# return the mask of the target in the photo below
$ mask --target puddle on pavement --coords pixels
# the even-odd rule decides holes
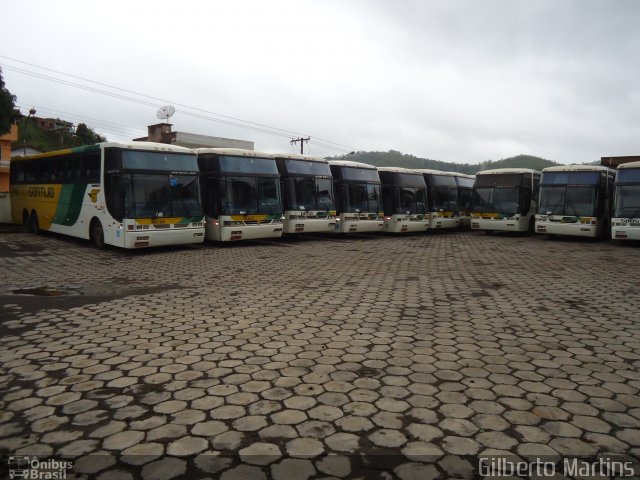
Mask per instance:
[[[11,294],[15,295],[26,296],[54,297],[67,296],[116,296],[131,292],[131,287],[122,285],[90,285],[86,286],[69,286],[53,287],[47,286],[12,290]]]

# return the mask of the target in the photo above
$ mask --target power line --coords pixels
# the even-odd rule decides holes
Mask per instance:
[[[4,58],[18,63],[31,66],[39,69],[102,86],[112,89],[150,99],[166,103],[170,103],[188,109],[244,123],[245,125],[231,122],[227,122],[209,117],[197,117],[193,113],[191,116],[221,123],[274,135],[289,137],[293,134],[300,135],[300,133],[264,124],[249,121],[234,117],[213,112],[172,101],[115,86],[105,83],[92,80],[34,64],[0,54],[0,58]],[[151,106],[156,106],[158,105],[106,91],[71,82],[22,69],[21,68],[5,64],[5,68],[10,70],[63,84],[80,88],[96,93],[100,93],[117,98],[124,99],[138,103]],[[318,145],[340,151],[345,149],[336,147],[344,147],[350,150],[354,150],[354,147],[343,144],[318,137],[315,137],[321,142],[312,142]],[[180,113],[189,115],[190,112],[181,111]],[[248,125],[252,125],[263,128],[253,128]],[[277,132],[287,133],[285,135],[277,133]]]

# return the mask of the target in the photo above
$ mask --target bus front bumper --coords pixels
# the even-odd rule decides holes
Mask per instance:
[[[393,217],[389,218],[384,221],[384,231],[390,233],[400,233],[423,232],[427,231],[429,227],[429,219],[421,220],[413,220],[403,219],[399,220]]]
[[[611,235],[612,239],[619,240],[633,240],[637,241],[640,240],[640,224],[638,223],[631,225],[615,225],[617,219],[613,219],[612,222]]]
[[[429,225],[429,229],[445,229],[456,228],[461,225],[460,218],[456,217],[436,217],[432,215]]]
[[[324,218],[322,219],[285,219],[283,226],[283,233],[287,234],[304,233],[330,233],[336,230],[336,218]]]
[[[259,225],[222,226],[214,224],[216,223],[210,220],[206,226],[206,237],[208,240],[221,241],[225,242],[229,241],[250,240],[268,238],[278,238],[282,236],[283,228],[282,223],[274,223]]]
[[[204,227],[187,227],[179,229],[173,228],[163,230],[158,230],[122,231],[124,236],[124,248],[142,248],[163,246],[176,245],[198,244],[203,242],[205,237],[205,231]]]
[[[336,224],[336,231],[340,233],[374,233],[383,231],[384,226],[384,222],[381,218],[380,220],[358,220],[338,221]]]
[[[491,219],[471,218],[471,230],[505,231],[518,232],[527,231],[528,225],[522,220]],[[521,224],[525,224],[524,228]]]
[[[598,236],[598,226],[591,224],[575,223],[547,222],[536,221],[536,225],[535,232],[539,234],[560,235],[568,236],[589,237],[594,238]]]

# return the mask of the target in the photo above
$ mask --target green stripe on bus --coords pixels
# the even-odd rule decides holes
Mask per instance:
[[[55,216],[55,223],[62,225],[71,226],[75,224],[78,219],[84,199],[84,194],[87,188],[87,184],[64,184],[62,187]]]

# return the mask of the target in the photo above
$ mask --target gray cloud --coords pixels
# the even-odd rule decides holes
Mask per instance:
[[[29,18],[28,35],[22,22],[10,22],[0,33],[2,44],[12,46],[0,54],[231,116],[301,132],[364,150],[391,149],[447,161],[472,162],[527,152],[567,163],[593,161],[604,155],[637,154],[640,149],[639,126],[640,98],[639,66],[640,34],[636,28],[640,3],[633,0],[605,1],[514,1],[508,0],[376,1],[332,2],[270,2],[186,3],[180,8],[169,2],[111,2],[102,4],[81,2],[16,2],[5,9],[12,18]],[[62,110],[141,129],[155,121],[155,109],[4,71],[8,87],[25,103]],[[255,140],[258,148],[281,151],[290,149],[288,139],[177,114],[172,120],[178,130]],[[310,144],[311,153],[326,155],[339,152]],[[109,138],[127,138],[120,133],[104,131]],[[50,41],[57,48],[43,48]]]

